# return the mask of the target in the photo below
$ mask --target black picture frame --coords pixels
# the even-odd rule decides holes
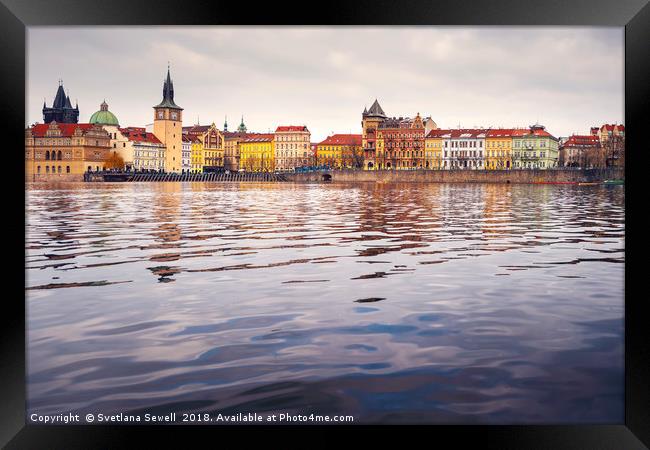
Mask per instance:
[[[646,167],[647,147],[643,141],[643,130],[648,121],[650,98],[650,6],[647,0],[524,0],[438,1],[416,0],[400,1],[378,0],[372,1],[280,4],[276,2],[255,3],[191,0],[178,1],[164,0],[127,1],[123,0],[0,0],[0,38],[3,60],[0,82],[0,113],[9,139],[2,150],[6,156],[4,200],[11,200],[4,222],[9,225],[5,241],[12,257],[5,257],[5,273],[4,306],[1,346],[2,352],[0,444],[12,449],[37,448],[119,448],[128,446],[135,432],[145,431],[150,438],[164,439],[166,443],[184,442],[189,433],[219,433],[221,441],[211,441],[216,445],[222,444],[223,432],[247,439],[279,428],[259,427],[167,427],[41,426],[25,424],[25,273],[20,261],[25,259],[25,241],[18,238],[24,230],[25,213],[24,163],[19,149],[24,146],[26,73],[26,27],[40,25],[405,25],[544,25],[625,26],[625,117],[627,148],[626,183],[625,353],[625,423],[607,425],[537,426],[441,426],[423,427],[434,446],[451,438],[454,449],[469,444],[474,448],[524,449],[529,448],[575,449],[643,449],[650,445],[650,342],[644,309],[646,297],[638,292],[643,280],[634,276],[630,267],[642,267],[639,229],[644,218],[629,205],[643,209],[641,170]],[[311,440],[327,439],[329,427],[302,427]],[[387,432],[402,431],[402,427],[373,427],[373,434],[381,436]],[[295,427],[278,427],[283,430],[295,431]]]

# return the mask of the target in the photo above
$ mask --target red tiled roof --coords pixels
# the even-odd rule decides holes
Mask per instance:
[[[308,131],[307,127],[305,126],[278,126],[275,131],[278,132],[283,132],[302,131]]]
[[[335,134],[328,137],[323,141],[317,145],[336,145],[357,146],[361,146],[362,138],[360,134]]]
[[[601,131],[604,127],[606,131],[614,131],[615,126],[619,131],[623,131],[626,129],[625,128],[622,124],[616,125],[618,124],[605,124],[600,127]]]
[[[146,132],[145,129],[141,128],[129,127],[131,128],[121,128],[120,130],[122,133],[128,140],[136,142],[146,142],[154,144],[163,144],[153,133]]]
[[[425,136],[429,138],[441,137],[444,135],[452,133],[451,132],[451,130],[447,129],[433,129]]]
[[[246,137],[241,141],[244,142],[269,142],[273,141],[274,137],[274,135],[273,134],[263,133],[247,133]]]
[[[505,137],[520,136],[529,133],[530,129],[519,129],[516,128],[512,129],[491,129],[487,131],[486,136],[489,137]]]
[[[562,147],[566,148],[579,147],[596,147],[600,146],[600,141],[598,136],[592,135],[572,135],[563,143]]]
[[[451,138],[478,138],[480,134],[485,134],[487,130],[485,129],[451,129]]]
[[[66,123],[57,123],[56,126],[61,130],[61,136],[67,137],[72,136],[76,129],[79,128],[83,131],[85,131],[93,127],[95,124],[83,123],[70,124]],[[52,124],[37,124],[32,127],[31,131],[34,137],[44,137],[47,131]]]

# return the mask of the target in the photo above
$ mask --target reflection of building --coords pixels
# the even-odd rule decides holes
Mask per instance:
[[[220,171],[224,169],[224,140],[223,135],[220,130],[218,130],[214,122],[205,133],[203,136],[204,162],[203,172],[207,172]]]
[[[275,170],[275,162],[274,153],[275,142],[273,134],[266,134],[248,133],[246,137],[240,143],[240,168],[250,172],[269,172]]]
[[[559,165],[565,167],[588,167],[598,158],[601,148],[600,140],[598,135],[573,135],[561,144],[559,151]]]
[[[361,145],[361,135],[357,134],[334,134],[316,145],[316,165],[325,165],[334,168],[361,168],[363,165],[363,155]]]
[[[163,99],[158,105],[154,106],[154,126],[153,133],[166,147],[164,168],[166,172],[181,172],[182,162],[182,108],[175,104],[174,99],[174,89],[168,68],[167,76],[163,86]]]
[[[29,181],[65,179],[70,181],[82,180],[84,172],[102,170],[105,162],[110,153],[110,136],[101,126],[90,124],[70,124],[52,122],[48,124],[37,124],[25,131],[25,146],[26,176]]]
[[[123,148],[130,150],[119,154],[127,153],[129,158],[132,158],[132,166],[134,170],[141,171],[165,171],[166,155],[167,148],[153,133],[147,132],[145,128],[135,127],[128,127],[119,129],[122,136],[127,140]]]
[[[544,126],[537,124],[531,126],[527,132],[513,136],[512,153],[513,151],[513,167],[516,169],[549,169],[557,166],[559,156],[558,147],[558,140],[545,130]]]
[[[310,143],[310,133],[306,126],[278,126],[275,131],[275,165],[278,170],[292,170],[297,167],[305,166],[309,165]]]
[[[78,123],[79,111],[77,104],[73,109],[69,96],[65,94],[61,80],[60,79],[59,84],[52,107],[47,107],[45,102],[44,102],[42,111],[45,124],[53,122],[62,123]]]

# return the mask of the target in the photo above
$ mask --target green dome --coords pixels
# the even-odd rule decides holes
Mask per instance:
[[[108,106],[105,101],[100,105],[100,110],[92,114],[89,123],[93,124],[106,125],[110,125],[119,126],[118,120],[116,116],[108,110]]]

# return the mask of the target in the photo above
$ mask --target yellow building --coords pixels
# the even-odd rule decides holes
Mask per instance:
[[[191,161],[191,166],[190,171],[193,173],[202,173],[205,159],[204,154],[203,142],[202,137],[198,136],[194,136],[190,138],[191,140],[191,153],[190,157]]]
[[[512,150],[513,136],[522,134],[527,130],[511,129],[491,129],[486,132],[485,147],[485,168],[488,170],[508,170],[513,167],[512,160]]]
[[[154,115],[153,134],[166,146],[165,157],[165,171],[180,173],[182,170],[182,113],[183,109],[174,103],[174,90],[170,75],[168,68],[167,78],[164,83],[163,92],[163,98],[162,102],[154,107]]]
[[[275,142],[273,134],[266,134],[248,133],[247,136],[240,141],[240,153],[239,168],[249,172],[271,172],[275,170]]]
[[[81,181],[85,172],[104,170],[105,160],[111,155],[110,134],[99,125],[94,124],[60,123],[52,122],[48,124],[37,124],[25,131],[25,147],[26,181]]]
[[[328,137],[317,145],[316,154],[316,165],[322,166],[323,165],[333,168],[361,168],[363,165],[363,154],[361,144],[362,139],[360,134],[335,134]]]
[[[449,130],[433,129],[425,136],[425,169],[436,170],[444,169],[443,158],[443,152],[444,140],[443,135],[449,133]]]
[[[208,170],[212,171],[217,170],[222,170],[224,167],[224,137],[221,131],[217,129],[214,122],[207,131],[203,135],[204,171]]]

